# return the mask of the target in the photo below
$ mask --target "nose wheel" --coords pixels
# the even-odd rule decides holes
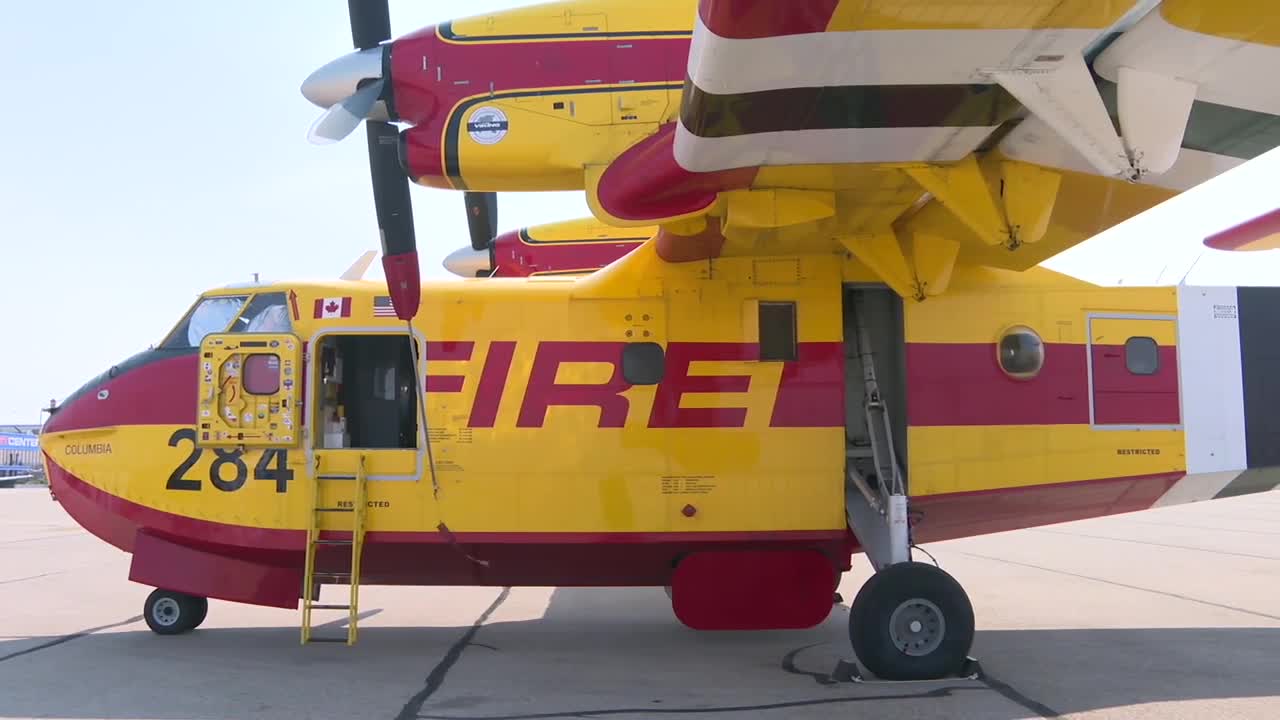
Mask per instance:
[[[960,672],[967,660],[974,636],[974,617],[972,605],[962,587],[947,573],[932,565],[914,562],[905,562],[886,566],[870,578],[859,591],[852,605],[849,620],[849,632],[854,651],[864,666],[878,677],[888,680],[914,680],[937,679]]]
[[[206,617],[209,603],[206,598],[157,588],[147,598],[144,604],[143,616],[149,628],[154,632],[161,635],[173,635],[185,633],[198,627]]]

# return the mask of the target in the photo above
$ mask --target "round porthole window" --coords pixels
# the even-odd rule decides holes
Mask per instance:
[[[1043,367],[1045,354],[1043,342],[1038,334],[1028,326],[1015,326],[1005,330],[998,343],[998,361],[1003,372],[1013,379],[1026,380],[1036,377]]]

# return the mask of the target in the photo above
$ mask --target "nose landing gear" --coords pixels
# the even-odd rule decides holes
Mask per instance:
[[[185,633],[198,627],[206,617],[208,608],[207,598],[156,588],[147,598],[144,604],[143,616],[149,628],[154,632],[161,635],[173,635]]]

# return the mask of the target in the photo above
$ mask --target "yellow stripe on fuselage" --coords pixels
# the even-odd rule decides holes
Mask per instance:
[[[502,12],[457,19],[452,22],[452,31],[464,43],[487,42],[501,42],[513,36],[534,41],[540,36],[555,41],[572,40],[574,35],[584,35],[586,40],[603,33],[622,34],[638,39],[663,36],[666,32],[691,32],[693,20],[697,12],[697,0],[647,0],[643,3],[632,0],[563,0],[513,8]]]
[[[1129,477],[1182,472],[1185,468],[1185,453],[1182,431],[1101,431],[1082,424],[1069,425],[912,427],[907,431],[911,463],[910,482],[913,496],[1005,489],[1096,479]]]
[[[1030,326],[1047,343],[1086,343],[1086,319],[1089,314],[1098,313],[1140,315],[1177,315],[1176,289],[1168,287],[1137,288],[1102,288],[1041,268],[1020,272],[975,268],[957,273],[947,294],[923,303],[907,305],[907,342],[961,343],[997,343],[1003,331],[1013,325]],[[1161,344],[1175,344],[1173,337],[1160,339]]]

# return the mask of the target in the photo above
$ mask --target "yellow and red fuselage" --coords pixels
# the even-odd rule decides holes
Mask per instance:
[[[669,585],[682,556],[714,550],[771,550],[819,554],[834,579],[857,549],[845,518],[846,387],[847,342],[842,290],[859,272],[837,256],[719,259],[711,282],[704,266],[663,263],[649,243],[591,277],[464,281],[425,286],[416,332],[427,344],[426,396],[439,496],[417,450],[366,450],[371,481],[365,573],[368,583],[587,585]],[[1016,272],[962,271],[948,295],[904,306],[904,361],[907,434],[907,467],[917,543],[1149,507],[1187,472],[1179,392],[1175,289],[1100,289],[1046,272]],[[52,483],[66,509],[87,529],[134,555],[133,580],[213,597],[290,607],[297,601],[314,472],[352,470],[357,451],[317,449],[315,418],[304,412],[310,433],[293,448],[198,448],[196,434],[197,349],[146,351],[83,387],[50,420],[41,439]],[[262,288],[292,293],[295,336],[312,346],[324,334],[405,334],[401,322],[374,314],[375,283],[338,283]],[[1008,378],[996,359],[1000,334],[1013,325],[1033,326],[1045,337],[1045,370],[1030,381]],[[796,358],[781,362],[761,361],[756,316],[760,302],[796,303]],[[641,340],[665,347],[666,373],[658,385],[630,385],[622,376],[620,348]],[[1124,372],[1123,344],[1137,334],[1159,342],[1161,373],[1134,379]],[[316,321],[310,310],[318,299],[345,297],[348,316]],[[791,278],[766,268],[769,262],[787,266]],[[303,386],[302,395],[312,404],[316,388]]]

